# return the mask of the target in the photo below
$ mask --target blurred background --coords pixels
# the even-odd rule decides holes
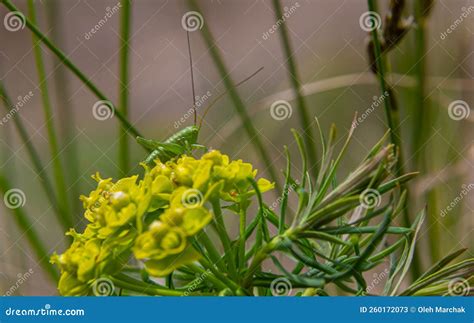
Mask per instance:
[[[474,1],[456,0],[437,0],[427,21],[425,39],[426,94],[420,104],[415,76],[420,59],[415,25],[397,47],[387,55],[391,66],[389,79],[398,101],[406,171],[420,171],[420,175],[410,185],[410,211],[412,216],[428,204],[428,219],[420,235],[418,254],[421,267],[425,269],[451,251],[464,247],[470,248],[465,256],[473,256],[474,171],[473,127],[474,67]],[[98,99],[45,46],[41,46],[47,82],[39,82],[34,54],[32,34],[27,28],[7,28],[8,9],[0,4],[0,76],[14,106],[0,109],[0,172],[22,195],[21,207],[50,253],[63,251],[67,246],[63,229],[54,216],[54,211],[40,184],[41,177],[31,163],[25,142],[19,136],[13,120],[21,118],[28,134],[28,142],[36,146],[43,168],[41,174],[53,179],[54,162],[61,161],[66,174],[67,199],[75,216],[75,226],[79,231],[84,225],[79,195],[88,193],[96,184],[89,176],[98,171],[105,177],[121,177],[118,154],[121,133],[116,118],[98,115],[94,107]],[[338,126],[340,139],[346,135],[356,111],[367,115],[357,128],[339,177],[343,179],[387,130],[383,104],[373,107],[381,93],[377,79],[370,71],[367,56],[367,32],[361,26],[360,18],[368,9],[365,0],[300,0],[282,2],[289,36],[310,115],[318,117],[325,132],[333,122]],[[263,70],[239,88],[239,92],[254,125],[278,172],[285,167],[284,144],[296,155],[296,146],[289,130],[300,126],[284,53],[271,1],[240,1],[200,0],[202,22],[213,34],[216,48],[222,56],[231,77],[236,83],[263,66]],[[192,91],[186,32],[182,25],[183,16],[190,10],[185,1],[137,0],[132,2],[129,60],[129,120],[147,138],[164,139],[180,129],[194,122],[189,110],[192,105]],[[38,26],[97,86],[114,103],[119,101],[120,67],[120,15],[123,5],[118,1],[66,0],[35,1]],[[56,295],[56,286],[42,270],[23,228],[18,227],[17,215],[5,201],[0,206],[0,290],[2,295],[13,289],[13,295]],[[199,143],[218,149],[234,158],[252,162],[260,171],[261,176],[269,176],[230,98],[225,96],[204,119]],[[208,47],[198,30],[189,33],[194,65],[194,80],[199,111],[226,89]],[[48,88],[52,109],[51,121],[56,127],[59,151],[57,155],[51,155],[40,87],[46,83]],[[139,171],[138,163],[144,159],[146,153],[130,138],[131,174]],[[284,114],[277,117],[271,113],[272,103],[282,99],[289,103]],[[379,11],[383,22],[389,1],[379,1]],[[28,14],[26,1],[12,1],[22,13]],[[414,15],[414,1],[407,1],[405,16]],[[266,197],[270,205],[277,197],[269,193]]]

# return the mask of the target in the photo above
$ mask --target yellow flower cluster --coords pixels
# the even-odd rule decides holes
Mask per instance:
[[[53,255],[52,262],[58,264],[62,273],[58,289],[62,295],[87,295],[95,279],[105,274],[114,274],[126,263],[132,251],[136,259],[142,260],[148,273],[152,276],[160,277],[168,274],[180,266],[191,263],[199,259],[199,253],[191,246],[191,238],[200,232],[213,218],[211,211],[206,207],[206,202],[219,199],[233,203],[237,203],[255,194],[248,178],[255,178],[256,173],[251,164],[239,161],[229,161],[229,157],[217,151],[210,151],[198,159],[188,156],[162,163],[158,159],[154,168],[145,167],[145,173],[142,180],[138,181],[138,175],[121,179],[114,184],[111,179],[103,179],[97,174],[93,177],[98,183],[97,188],[87,196],[81,196],[85,212],[85,217],[89,222],[84,232],[80,234],[72,230],[68,233],[74,240],[69,249],[62,255]],[[267,179],[258,179],[258,188],[263,192],[274,187]]]

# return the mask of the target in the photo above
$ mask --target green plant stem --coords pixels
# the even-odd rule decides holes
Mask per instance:
[[[384,94],[388,93],[389,97],[384,99],[385,112],[390,133],[391,142],[398,148],[398,158],[396,172],[398,177],[404,175],[404,165],[403,150],[400,132],[399,112],[398,107],[394,104],[395,100],[394,93],[391,87],[387,83],[385,77],[385,71],[386,67],[385,58],[382,54],[381,46],[379,38],[378,29],[374,28],[372,31],[372,38],[374,45],[374,53],[377,70],[377,75],[379,80],[381,91]],[[407,227],[410,226],[410,217],[407,203],[404,204],[403,211],[403,225]],[[368,7],[369,11],[377,12],[376,0],[368,0]],[[412,273],[415,275],[420,272],[418,256],[413,264]],[[403,184],[402,188],[408,191],[408,187]]]
[[[132,291],[143,294],[154,296],[183,296],[184,294],[183,292],[175,290],[171,290],[158,287],[150,284],[146,284],[133,279],[126,279],[123,275],[118,278],[114,276],[110,277],[111,281],[113,282],[115,286]]]
[[[219,199],[214,199],[212,203],[213,210],[216,223],[216,230],[218,234],[224,249],[224,252],[226,259],[229,271],[233,278],[237,278],[237,272],[236,267],[235,260],[232,256],[231,248],[232,248],[231,244],[231,240],[228,234],[223,218],[222,211]]]
[[[58,48],[45,36],[31,20],[25,17],[25,24],[36,36],[39,40],[43,43],[60,59],[62,63],[76,75],[96,96],[100,100],[111,102],[97,87],[94,83],[81,72],[79,68],[74,65],[67,57],[65,53]],[[127,132],[134,137],[138,136],[142,136],[138,130],[122,115],[120,111],[115,110],[114,115],[123,125]],[[8,10],[22,14],[22,12],[9,0],[0,0]]]
[[[253,145],[262,159],[271,178],[275,183],[276,189],[281,193],[281,187],[275,166],[273,164],[272,160],[263,143],[254,125],[240,96],[237,91],[234,83],[229,74],[224,62],[218,49],[215,45],[215,41],[211,32],[207,27],[206,23],[203,23],[201,33],[216,67],[222,79],[232,101],[242,122],[244,128]],[[193,10],[202,13],[201,9],[198,5],[196,0],[188,0],[189,7]]]
[[[228,288],[226,284],[224,283],[219,279],[212,273],[213,268],[212,264],[211,264],[206,261],[202,259],[200,260],[201,264],[204,264],[207,270],[195,264],[191,264],[186,267],[190,268],[193,271],[197,273],[202,275],[206,275],[206,278],[210,281],[219,289],[224,289]],[[210,275],[208,271],[206,270],[212,271]]]
[[[214,275],[217,279],[218,279],[229,288],[233,291],[235,291],[240,288],[240,286],[230,279],[216,268],[215,263],[214,265],[210,263],[206,260],[205,259],[201,259],[200,261],[201,265],[210,270]]]
[[[122,1],[123,6],[121,15],[120,48],[120,70],[119,93],[120,93],[119,100],[119,108],[124,117],[128,119],[129,85],[129,51],[131,16],[131,0]],[[130,166],[129,145],[129,139],[126,135],[127,131],[125,127],[122,125],[119,132],[119,164],[121,176],[122,178],[128,174]]]
[[[13,218],[20,230],[22,234],[26,235],[28,241],[38,260],[41,266],[52,280],[57,283],[59,279],[59,274],[49,261],[49,253],[47,249],[35,228],[34,224],[30,221],[28,217],[25,213],[22,206],[11,208],[13,214]],[[4,196],[12,187],[8,180],[0,174],[0,191]]]
[[[429,106],[429,102],[426,97],[426,21],[424,9],[422,1],[415,1],[415,14],[417,23],[416,34],[415,56],[416,62],[415,66],[416,70],[416,94],[413,112],[414,112],[414,154],[417,167],[423,174],[431,172],[435,170],[430,169],[430,163],[426,155],[427,141],[431,136],[432,126],[436,120],[432,110]],[[429,202],[427,212],[427,218],[429,225],[428,233],[429,237],[428,240],[431,258],[431,262],[439,261],[440,255],[439,253],[440,249],[437,245],[441,238],[440,234],[439,215],[436,205],[438,201],[436,198],[436,190],[429,191],[426,197]],[[417,272],[413,273],[417,278],[421,274],[420,265],[417,264]],[[418,262],[419,254],[416,249],[418,255],[414,257],[414,261]]]
[[[49,146],[52,160],[54,177],[58,199],[58,201],[68,217],[68,222],[72,223],[73,221],[72,213],[70,208],[65,180],[65,175],[58,146],[58,142],[53,119],[53,113],[51,105],[45,69],[40,45],[37,38],[33,34],[32,38],[32,42],[38,76],[39,85],[41,93],[45,120],[48,136]],[[28,0],[28,9],[30,18],[33,24],[36,24],[36,12],[34,2],[33,0]]]
[[[304,136],[305,145],[308,152],[309,161],[313,170],[313,174],[314,178],[317,178],[317,162],[318,162],[316,150],[316,142],[314,139],[313,128],[311,122],[312,118],[310,118],[305,100],[302,92],[302,88],[296,64],[287,29],[286,22],[285,22],[280,25],[279,32],[286,60],[288,71],[288,75],[296,97],[299,117]],[[276,19],[279,20],[283,15],[282,7],[279,0],[273,0],[273,6],[275,11]]]
[[[281,200],[280,215],[278,226],[278,233],[281,234],[284,232],[286,225],[285,217],[286,215],[290,185],[291,167],[291,159],[287,146],[284,146],[285,154],[286,154],[287,162],[285,177],[285,181]],[[304,173],[303,176],[305,176]]]
[[[382,53],[378,30],[377,28],[374,28],[371,33],[372,33],[372,38],[374,45],[375,59],[378,73],[377,74],[379,81],[382,93],[389,92],[389,87],[386,81],[385,76],[385,72],[386,66],[384,57]],[[386,98],[384,101],[385,112],[388,126],[390,133],[391,142],[394,143],[401,151],[401,139],[398,133],[399,125],[394,122],[396,118],[393,114],[398,113],[397,107],[392,106],[392,100]],[[369,11],[377,12],[375,0],[368,0],[368,5]],[[399,162],[399,169],[402,164],[402,162]]]
[[[282,234],[278,235],[273,238],[258,251],[253,258],[251,263],[243,279],[242,284],[244,288],[249,288],[252,283],[253,276],[260,266],[265,259],[281,245],[282,241],[286,239],[288,236],[292,235],[292,231],[289,229]]]
[[[238,267],[240,269],[246,268],[245,252],[246,248],[246,239],[245,235],[246,227],[246,208],[241,204],[239,212],[239,233],[238,254],[238,258],[239,262]]]
[[[220,270],[225,270],[225,269],[222,263],[220,262],[221,258],[219,253],[214,244],[209,237],[206,232],[202,232],[197,239],[206,249],[208,255],[210,259],[219,269]]]
[[[25,146],[34,168],[40,180],[39,181],[54,212],[59,222],[65,231],[72,227],[72,223],[66,212],[60,205],[57,200],[52,183],[50,181],[45,172],[38,153],[31,141],[24,125],[22,121],[21,115],[17,114],[13,120],[13,122],[18,133]],[[0,80],[0,97],[7,112],[14,106],[2,83]]]

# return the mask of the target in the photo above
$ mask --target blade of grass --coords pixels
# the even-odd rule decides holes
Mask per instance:
[[[76,179],[80,178],[78,151],[78,146],[74,137],[75,133],[75,127],[71,126],[75,124],[74,106],[70,101],[72,94],[66,74],[66,70],[59,60],[54,59],[55,70],[52,76],[56,95],[56,105],[63,107],[57,110],[58,120],[58,129],[59,139],[65,163],[67,165],[66,180],[71,199],[70,199],[72,214],[76,216],[76,221],[80,220],[82,216],[82,206],[78,198],[76,197],[80,195],[80,182]],[[46,2],[46,10],[48,26],[49,27],[52,41],[62,47],[64,43],[64,37],[61,26],[62,21],[60,0],[50,0]]]
[[[317,176],[317,155],[315,147],[316,142],[314,139],[313,128],[311,123],[306,103],[302,91],[302,86],[300,80],[296,63],[290,41],[287,26],[286,27],[286,21],[280,25],[279,32],[288,70],[288,75],[296,97],[299,117],[301,126],[304,133],[305,146],[308,152],[309,161],[313,170],[313,175],[315,179]],[[279,0],[273,0],[273,6],[277,22],[284,16],[281,5]]]
[[[378,28],[373,28],[371,32],[374,46],[373,47],[377,73],[376,73],[379,80],[381,92],[384,94],[388,93],[389,97],[384,99],[384,105],[388,128],[389,128],[391,141],[398,149],[398,159],[396,172],[399,177],[404,174],[404,163],[402,142],[400,133],[399,110],[395,100],[394,93],[390,85],[386,81],[386,64],[385,57],[382,53],[381,43],[380,42]],[[413,262],[412,271],[413,276],[417,277],[421,271],[420,257],[417,256]],[[403,226],[410,226],[410,216],[407,203],[404,208],[403,213]],[[376,0],[368,0],[368,10],[374,12],[378,12]],[[406,191],[408,187],[402,186]]]
[[[120,33],[120,72],[119,91],[120,95],[119,102],[119,108],[124,117],[128,119],[128,112],[129,92],[128,88],[129,84],[129,56],[131,13],[131,0],[122,0],[122,7]],[[119,157],[120,177],[124,177],[128,174],[130,166],[129,149],[129,139],[126,135],[127,129],[122,125],[119,132]]]
[[[25,234],[31,247],[39,261],[39,263],[51,279],[55,282],[59,281],[59,277],[58,273],[53,266],[49,262],[49,255],[48,250],[37,232],[34,226],[29,219],[22,208],[23,207],[17,207],[10,210],[13,212],[13,218],[20,230],[22,234]],[[4,196],[7,191],[11,189],[12,187],[8,180],[4,176],[0,174],[0,191]]]
[[[401,273],[397,283],[394,287],[390,295],[391,296],[395,296],[401,284],[412,264],[413,259],[415,254],[416,245],[419,233],[424,222],[425,216],[425,210],[423,210],[415,222],[415,228],[411,242],[408,252],[406,260],[403,266],[403,269]]]
[[[278,230],[278,234],[283,234],[283,233],[285,229],[286,225],[285,217],[287,208],[289,191],[290,189],[291,164],[291,159],[290,155],[288,151],[288,147],[284,146],[285,153],[287,161],[287,165],[286,170],[284,187],[282,195],[280,210],[280,214]]]
[[[417,167],[423,174],[434,171],[432,164],[433,158],[426,154],[429,147],[427,144],[428,139],[432,136],[433,125],[436,120],[436,114],[430,106],[426,96],[426,48],[427,16],[431,8],[427,1],[415,1],[415,13],[417,24],[415,31],[416,40],[415,51],[416,52],[415,59],[416,60],[415,67],[416,78],[415,99],[413,111],[414,115],[413,153]],[[428,239],[431,262],[437,261],[441,256],[440,252],[441,250],[438,246],[438,241],[441,241],[441,228],[438,220],[439,216],[437,204],[438,204],[438,198],[436,198],[436,191],[435,189],[428,192],[426,198],[430,206],[427,211],[428,231]]]
[[[409,296],[417,291],[441,280],[456,278],[463,278],[466,276],[474,277],[472,276],[474,264],[474,258],[470,258],[455,264],[451,265],[440,270],[427,276],[423,279],[417,281],[410,286],[404,291],[399,294],[399,296]]]
[[[376,74],[379,80],[380,88],[381,92],[385,95],[387,94],[390,97],[383,99],[387,123],[390,133],[391,142],[399,149],[398,154],[399,154],[397,166],[397,175],[400,176],[404,173],[404,164],[402,144],[400,132],[399,111],[394,95],[394,93],[391,87],[386,80],[386,71],[387,67],[386,58],[382,51],[382,46],[380,41],[378,28],[373,28],[371,32],[373,44],[374,44],[373,48],[377,73]],[[368,9],[373,12],[377,12],[377,7],[376,0],[368,0]],[[409,226],[409,219],[405,219],[406,221],[405,225]]]
[[[377,78],[378,76],[382,94],[388,92],[389,87],[386,81],[385,74],[386,65],[385,60],[383,55],[382,57],[382,52],[378,29],[374,27],[371,33],[374,46],[374,50],[376,66],[378,71]],[[401,147],[401,138],[397,132],[398,124],[395,124],[394,115],[396,107],[391,106],[392,100],[388,99],[384,99],[384,105],[385,111],[388,127],[390,131],[391,142],[394,143],[397,147]],[[369,11],[377,12],[376,1],[374,0],[368,0],[368,5]],[[401,165],[402,163],[398,163]]]
[[[111,102],[88,77],[83,74],[80,69],[69,60],[66,54],[53,44],[38,28],[30,19],[25,17],[21,11],[9,0],[0,0],[1,3],[12,12],[15,12],[22,20],[24,17],[25,24],[36,36],[39,40],[53,52],[61,61],[69,69],[83,82],[85,86],[89,88],[96,96],[100,100]],[[122,115],[120,111],[114,110],[114,115],[123,125],[127,132],[134,137],[138,136],[143,137],[139,131]]]
[[[65,211],[60,205],[54,192],[53,186],[50,181],[45,172],[38,153],[30,140],[29,136],[23,124],[21,116],[18,113],[13,120],[15,126],[23,143],[25,146],[34,168],[40,180],[40,183],[56,215],[59,222],[63,227],[65,231],[72,227],[73,225]],[[2,82],[0,82],[0,97],[7,112],[9,112],[11,107],[13,107],[13,103],[7,93]]]
[[[253,145],[260,155],[266,167],[271,179],[275,182],[275,186],[278,192],[281,192],[281,186],[277,172],[270,156],[262,142],[260,137],[254,125],[240,96],[237,91],[218,49],[215,45],[215,41],[211,32],[203,22],[201,33],[216,67],[222,79],[232,101],[242,122],[244,128]],[[188,0],[188,5],[193,10],[202,13],[202,12],[196,0]]]
[[[451,253],[436,263],[424,273],[417,279],[418,281],[422,280],[432,274],[443,268],[447,265],[452,261],[458,257],[467,250],[467,248],[463,248]]]
[[[41,50],[40,43],[36,36],[32,35],[32,42],[38,77],[39,86],[41,94],[44,117],[46,125],[48,137],[49,146],[53,167],[54,180],[56,188],[56,196],[58,196],[58,202],[64,210],[70,222],[73,222],[73,218],[68,199],[67,190],[65,180],[65,174],[61,159],[53,117],[53,112],[50,99],[45,68]],[[33,0],[28,0],[28,8],[29,16],[33,24],[37,24],[35,6]]]
[[[302,165],[301,169],[302,169],[301,183],[301,187],[305,187],[306,183],[307,169],[307,157],[306,150],[300,135],[297,130],[293,129],[291,129],[291,131],[296,142],[301,159]]]

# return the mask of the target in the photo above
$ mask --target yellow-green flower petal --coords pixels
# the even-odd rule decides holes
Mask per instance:
[[[145,268],[150,275],[156,277],[161,277],[165,276],[169,274],[176,269],[184,265],[190,264],[200,259],[201,255],[190,245],[181,253],[176,255],[172,255],[160,260],[150,260],[145,262]]]
[[[172,227],[160,221],[156,221],[150,225],[149,230],[140,235],[136,240],[133,250],[136,258],[141,259],[151,258],[152,259],[162,259],[170,255],[181,253],[185,248],[187,243],[185,234],[179,227]]]

